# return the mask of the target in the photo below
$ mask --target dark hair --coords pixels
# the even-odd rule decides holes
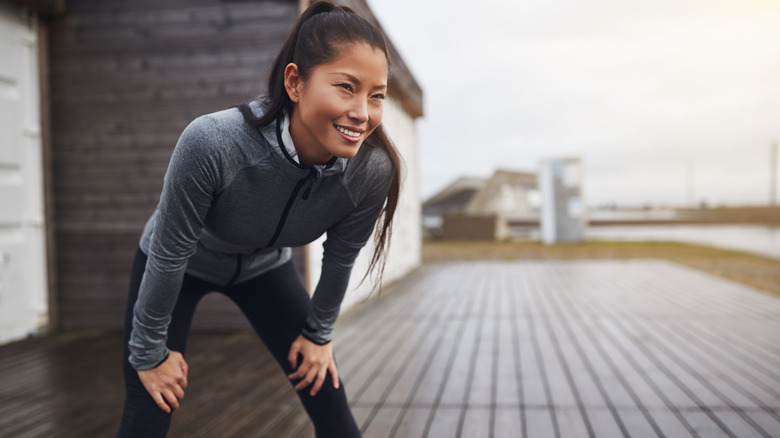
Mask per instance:
[[[350,8],[336,5],[325,1],[317,1],[301,14],[272,64],[268,77],[267,90],[264,98],[267,102],[266,110],[262,116],[256,118],[246,102],[237,106],[247,122],[255,126],[264,127],[273,122],[285,112],[289,114],[294,106],[287,93],[284,84],[284,70],[289,63],[296,63],[300,77],[306,81],[314,67],[335,60],[342,45],[361,42],[382,51],[390,66],[390,57],[383,34],[378,28],[358,15]],[[363,147],[378,147],[385,150],[391,161],[394,170],[391,185],[386,202],[377,220],[380,226],[376,228],[374,238],[374,251],[364,279],[377,268],[379,272],[378,282],[380,286],[387,257],[392,230],[393,220],[399,197],[401,176],[401,159],[400,155],[380,124],[364,142]]]

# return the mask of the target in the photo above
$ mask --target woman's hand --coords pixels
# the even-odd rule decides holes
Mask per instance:
[[[171,413],[171,406],[174,410],[179,408],[179,400],[184,397],[184,390],[187,386],[187,380],[188,366],[180,352],[170,351],[169,356],[164,362],[155,368],[146,370],[139,370],[138,374],[141,381],[160,409],[167,413]]]
[[[310,341],[301,335],[299,335],[292,345],[288,357],[290,363],[295,372],[287,376],[292,380],[303,379],[295,385],[295,391],[300,391],[313,383],[310,395],[315,396],[322,386],[329,372],[332,377],[334,388],[339,389],[339,380],[338,373],[333,356],[332,343],[321,345],[316,344]],[[299,368],[298,363],[298,355],[303,355],[303,360]]]

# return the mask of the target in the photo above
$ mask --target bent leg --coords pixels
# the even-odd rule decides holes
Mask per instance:
[[[287,358],[292,343],[300,333],[308,315],[310,298],[292,262],[288,262],[282,266],[246,282],[230,287],[226,293],[240,308],[276,359],[286,374],[294,372]],[[350,410],[343,383],[335,390],[329,373],[325,382],[316,396],[311,396],[308,390],[299,391],[298,395],[314,425],[318,438],[359,438],[361,434]]]
[[[120,438],[148,438],[165,437],[169,429],[172,415],[164,412],[156,404],[141,382],[137,373],[129,363],[129,349],[128,344],[132,327],[133,309],[137,300],[147,257],[138,249],[131,272],[130,287],[127,303],[125,317],[123,357],[123,368],[126,392],[121,424],[116,436]],[[196,306],[202,296],[209,291],[208,284],[186,275],[175,306],[168,332],[168,349],[185,353],[189,329]]]

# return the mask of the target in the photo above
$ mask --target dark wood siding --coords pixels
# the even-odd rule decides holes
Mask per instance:
[[[56,247],[58,308],[61,326],[121,327],[129,269],[143,225],[157,204],[167,163],[180,132],[193,118],[249,99],[262,91],[267,68],[298,13],[298,1],[137,0],[71,0],[64,15],[48,19],[50,68],[49,73]],[[245,325],[243,318],[235,318],[237,309],[225,299],[209,296],[199,309],[195,325],[204,328],[231,328]]]

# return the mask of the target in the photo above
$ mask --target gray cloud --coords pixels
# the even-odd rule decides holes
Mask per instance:
[[[765,203],[768,198],[770,140],[780,137],[780,4],[773,1],[707,1],[689,0],[644,2],[559,0],[551,2],[523,2],[488,0],[478,3],[393,1],[371,1],[371,7],[425,89],[426,116],[419,123],[422,194],[428,196],[459,175],[487,175],[497,167],[535,170],[540,159],[551,156],[581,156],[586,164],[587,197],[590,204],[607,202],[680,204],[687,201],[686,170],[693,166],[696,198],[726,204]]]

